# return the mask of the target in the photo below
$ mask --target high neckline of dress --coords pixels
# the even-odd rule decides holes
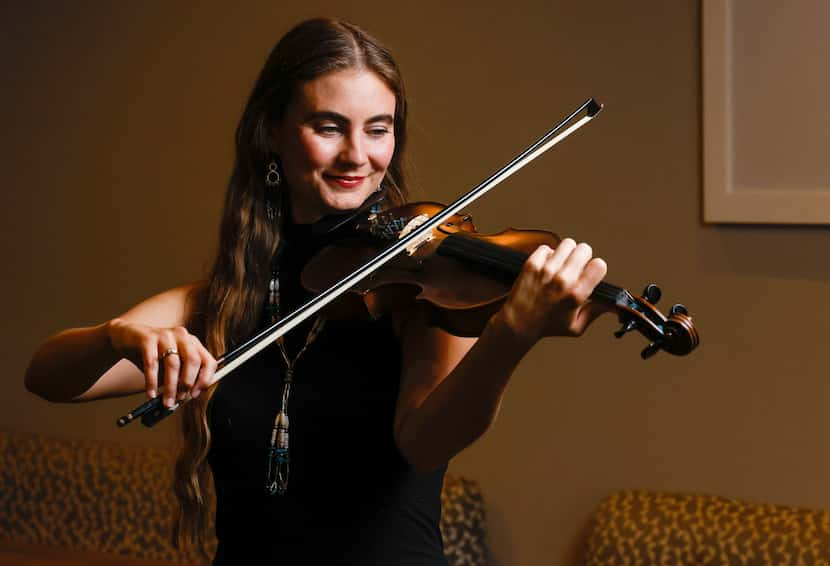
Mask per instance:
[[[306,242],[311,244],[313,240],[318,239],[314,235],[314,223],[296,223],[289,216],[283,224],[281,232],[281,238],[288,244],[294,246],[301,246]]]

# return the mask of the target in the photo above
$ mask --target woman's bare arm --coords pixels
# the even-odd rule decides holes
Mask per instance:
[[[157,395],[158,365],[159,359],[164,359],[166,373],[178,378],[181,373],[183,382],[192,381],[203,365],[209,362],[196,339],[183,328],[188,318],[189,300],[193,285],[171,289],[145,300],[118,317],[96,326],[65,330],[51,337],[36,350],[25,375],[25,384],[30,391],[50,401],[61,402],[82,401],[131,394],[146,390],[149,396]],[[176,378],[164,391],[166,400],[175,396]],[[163,355],[169,348],[179,351],[180,355]]]
[[[397,445],[403,456],[417,469],[424,471],[439,467],[483,434],[494,422],[512,373],[525,354],[543,336],[579,335],[605,308],[589,302],[589,294],[606,273],[605,262],[592,258],[591,247],[565,239],[555,252],[543,246],[531,255],[504,306],[491,318],[478,339],[460,338],[428,326],[424,315],[409,317],[403,325],[401,332],[403,355],[401,385],[395,417],[394,430]]]

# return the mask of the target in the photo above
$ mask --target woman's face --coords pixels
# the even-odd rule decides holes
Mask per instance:
[[[369,71],[348,69],[329,73],[302,85],[289,104],[283,118],[273,129],[273,148],[281,161],[285,186],[289,191],[292,218],[298,223],[313,223],[328,214],[357,208],[380,185],[395,149],[394,120],[396,102],[394,93],[377,75]]]

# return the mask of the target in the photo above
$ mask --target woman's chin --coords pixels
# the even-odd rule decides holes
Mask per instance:
[[[359,208],[372,192],[370,191],[352,191],[348,192],[340,192],[332,198],[328,200],[326,204],[329,211],[327,214],[336,214],[345,212]]]
[[[303,203],[295,202],[292,208],[293,216],[296,221],[302,223],[313,223],[325,216],[341,214],[360,207],[373,191],[358,186],[358,188],[346,190],[342,189],[332,189],[324,191],[315,201],[307,201]]]

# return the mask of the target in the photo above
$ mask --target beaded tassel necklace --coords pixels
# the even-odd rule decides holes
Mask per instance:
[[[276,342],[286,367],[279,410],[276,415],[267,452],[267,472],[265,490],[267,495],[283,495],[287,492],[290,466],[288,401],[289,403],[294,368],[298,360],[317,337],[325,324],[325,319],[321,314],[314,321],[303,346],[293,359],[288,356],[284,343],[284,337],[277,338]],[[266,303],[266,310],[272,324],[276,323],[281,317],[278,269],[274,268],[268,287],[268,299]],[[266,201],[266,214],[270,221],[280,223],[278,208],[269,197]],[[376,198],[369,208],[371,215],[376,215],[381,211],[380,199]],[[376,195],[382,191],[380,184],[375,191]]]
[[[318,316],[313,323],[303,346],[293,359],[289,357],[285,348],[284,337],[279,337],[276,342],[286,367],[283,379],[282,392],[279,409],[275,418],[267,451],[267,473],[265,487],[266,495],[282,495],[287,492],[290,466],[288,404],[293,380],[294,366],[306,350],[317,337],[324,327],[325,320],[322,316]],[[280,309],[279,278],[275,269],[269,282],[266,308],[272,324],[277,322],[281,316]]]

